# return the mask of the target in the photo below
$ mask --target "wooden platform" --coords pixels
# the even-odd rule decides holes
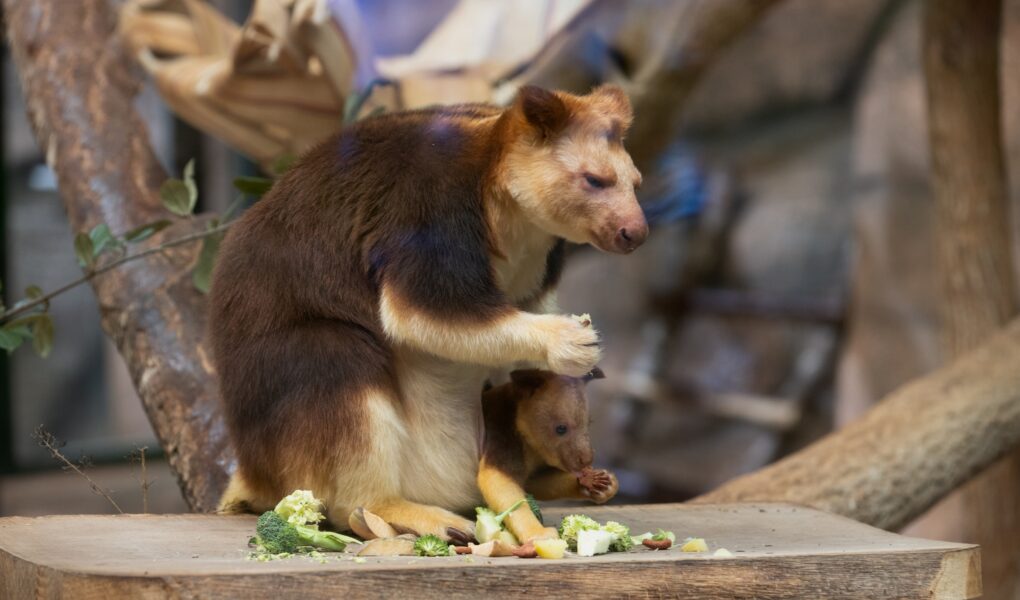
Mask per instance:
[[[190,515],[65,516],[0,518],[0,598],[248,598],[471,597],[477,599],[518,594],[538,598],[552,597],[830,598],[972,598],[981,596],[980,557],[977,546],[921,540],[892,534],[837,516],[785,505],[644,505],[579,509],[600,521],[616,520],[630,526],[635,534],[660,528],[674,531],[678,537],[705,537],[711,549],[707,554],[640,550],[591,558],[553,560],[506,558],[494,559],[389,557],[365,559],[362,563],[332,554],[325,565],[306,557],[268,562],[249,561],[246,543],[254,530],[255,518]],[[713,557],[711,552],[721,547],[731,550],[733,558]],[[549,509],[546,522],[558,521],[565,511]]]

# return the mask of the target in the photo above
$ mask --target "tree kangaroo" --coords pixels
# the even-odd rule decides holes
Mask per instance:
[[[601,356],[596,330],[556,311],[554,289],[562,267],[564,241],[587,243],[607,252],[628,253],[644,242],[648,229],[634,192],[641,178],[622,142],[633,115],[627,97],[617,86],[600,86],[584,97],[528,86],[507,109],[477,103],[386,114],[348,126],[307,153],[230,230],[222,244],[211,293],[211,337],[230,436],[239,466],[221,502],[222,509],[266,510],[295,488],[309,489],[324,500],[330,521],[343,526],[352,510],[362,506],[401,529],[459,539],[470,534],[472,523],[451,511],[468,510],[482,500],[476,482],[481,431],[481,390],[492,369],[528,364],[575,377],[589,372]]]

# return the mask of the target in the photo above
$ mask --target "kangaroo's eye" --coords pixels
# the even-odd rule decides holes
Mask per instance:
[[[609,187],[609,182],[603,179],[593,175],[589,173],[585,173],[584,178],[587,184],[596,189],[604,189]]]
[[[555,429],[556,434],[561,436],[566,434],[568,430],[567,426],[565,425],[558,425]]]

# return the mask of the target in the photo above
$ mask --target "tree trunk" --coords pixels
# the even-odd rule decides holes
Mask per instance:
[[[930,0],[925,4],[923,42],[936,221],[935,247],[943,344],[946,356],[955,357],[975,347],[1003,325],[1017,310],[1012,269],[1007,189],[1001,138],[999,78],[1002,0],[967,2],[956,0]],[[1020,597],[1020,514],[1020,449],[1015,450],[933,510],[915,529],[954,530],[961,540],[979,543],[983,549],[983,565],[986,595],[990,598]]]
[[[115,36],[116,14],[108,0],[76,0],[72,6],[60,0],[4,0],[7,33],[38,142],[56,176],[72,230],[83,231],[105,221],[116,234],[166,216],[157,192],[166,175],[151,150],[145,125],[132,105],[140,84],[139,74]],[[149,417],[190,507],[203,511],[213,510],[226,480],[226,468],[231,458],[219,406],[211,363],[203,341],[205,318],[204,299],[193,287],[189,271],[198,251],[197,244],[170,250],[130,263],[91,281],[101,310],[102,326],[123,355]],[[164,237],[175,237],[203,223],[184,222],[165,231]]]

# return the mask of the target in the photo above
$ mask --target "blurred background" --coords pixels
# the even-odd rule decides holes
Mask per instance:
[[[859,415],[892,389],[940,364],[933,277],[932,204],[920,45],[921,0],[789,0],[780,4],[720,56],[685,103],[681,126],[653,153],[645,152],[642,199],[652,225],[652,238],[631,257],[608,256],[587,248],[572,248],[559,295],[565,312],[590,313],[606,341],[605,380],[590,387],[597,462],[617,470],[621,501],[679,501],[774,461]],[[529,1],[509,6],[491,2],[361,0],[329,3],[348,44],[351,95],[363,103],[341,107],[358,115],[443,101],[506,100],[522,80],[582,93],[600,81],[638,80],[653,48],[683,41],[685,13],[705,5],[697,0],[628,3]],[[52,355],[44,360],[27,351],[0,357],[0,515],[108,512],[113,508],[51,458],[29,435],[40,423],[63,442],[68,458],[92,457],[90,473],[128,511],[140,511],[139,465],[128,457],[140,447],[149,448],[150,512],[187,511],[121,360],[100,329],[95,297],[83,286],[51,305],[58,335]],[[232,76],[258,77],[259,69],[280,66],[280,44],[260,42],[258,35],[287,37],[271,27],[251,28],[254,63],[208,53],[194,72],[169,72],[166,41],[142,26],[161,12],[198,21],[208,17],[189,2],[136,2],[135,26],[123,25],[131,44],[151,50],[143,66],[152,77],[137,101],[161,162],[174,175],[195,158],[201,210],[222,211],[235,199],[234,177],[259,174],[277,149],[298,153],[308,141],[303,133],[278,144],[267,125],[251,148],[239,141],[247,132],[220,103],[220,120],[198,118],[204,101],[179,82],[199,80],[221,58],[233,66]],[[3,60],[3,199],[0,220],[2,278],[8,291],[33,283],[49,290],[80,275],[53,174],[31,132],[8,51]],[[1020,104],[1020,1],[1007,1],[1002,49],[1005,139],[1011,172],[1017,172]],[[252,18],[251,1],[215,0],[207,5],[237,24]],[[291,74],[296,95],[317,90],[328,64]],[[670,122],[668,95],[654,107]],[[637,130],[627,145],[645,143]],[[457,24],[482,23],[467,33]],[[522,39],[505,29],[517,25]]]

